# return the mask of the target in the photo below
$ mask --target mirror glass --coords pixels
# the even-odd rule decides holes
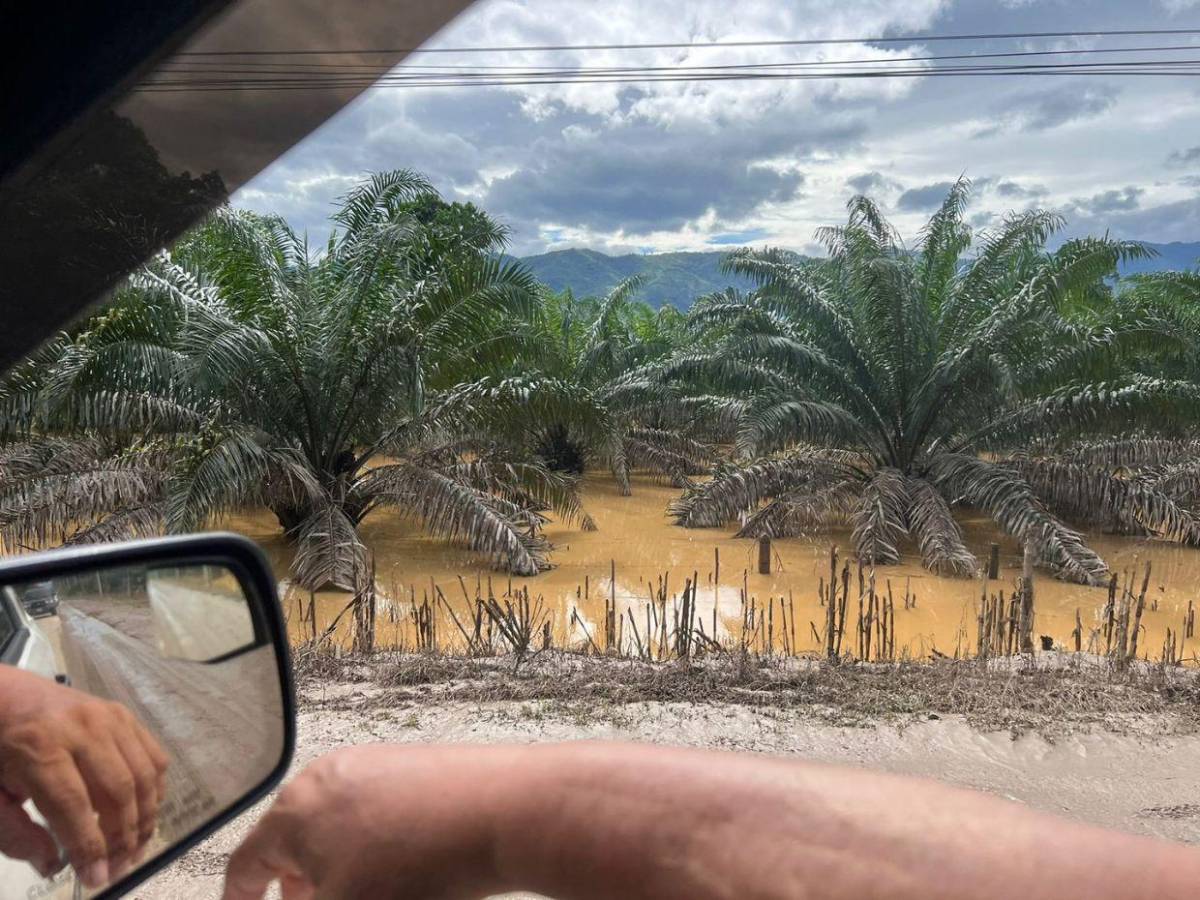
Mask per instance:
[[[21,733],[0,722],[0,743],[6,743],[0,773],[0,899],[91,896],[100,882],[109,883],[168,849],[237,802],[269,775],[282,758],[285,728],[276,654],[236,572],[222,563],[118,566],[0,586],[0,711],[6,720],[56,737],[70,755],[74,772],[46,774],[18,751]],[[86,829],[88,821],[106,831],[137,822],[138,835],[134,851],[120,851],[121,838],[108,840],[104,866],[80,873],[73,864],[69,829]],[[149,770],[155,788],[149,799],[132,795],[107,804],[95,787],[114,773],[144,777]],[[94,796],[70,798],[62,787],[77,776]]]

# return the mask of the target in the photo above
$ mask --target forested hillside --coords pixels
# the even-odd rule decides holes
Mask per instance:
[[[721,273],[719,263],[728,250],[704,252],[679,252],[643,255],[631,254],[612,256],[590,249],[568,249],[524,257],[524,261],[537,278],[555,290],[570,289],[580,296],[600,296],[612,290],[621,280],[640,273],[646,279],[639,296],[655,307],[670,304],[682,309],[688,308],[696,297],[732,286],[745,287],[750,283],[740,276]],[[1121,266],[1121,274],[1187,269],[1196,266],[1200,258],[1200,242],[1184,243],[1177,242],[1166,244],[1147,243],[1158,255],[1152,258],[1126,261]]]

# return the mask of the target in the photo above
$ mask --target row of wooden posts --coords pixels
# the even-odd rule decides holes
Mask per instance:
[[[577,606],[591,601],[592,584],[588,575],[576,589],[577,604],[571,606],[567,624],[583,638],[574,647],[590,653],[660,661],[734,652],[771,657],[813,655],[799,646],[794,596],[768,596],[765,602],[748,591],[748,572],[743,570],[738,628],[722,638],[719,618],[720,552],[716,547],[709,581],[712,591],[711,619],[699,612],[699,571],[693,571],[677,592],[672,590],[670,571],[645,584],[646,603],[618,610],[616,563],[611,561],[602,619],[593,633]],[[456,647],[474,656],[492,655],[499,649],[514,654],[518,666],[533,654],[553,647],[553,611],[526,587],[497,589],[492,578],[476,574],[473,590],[462,576],[457,576],[464,606],[456,610],[432,577],[418,600],[415,584],[407,586],[408,604],[387,603],[386,624],[392,627],[395,649],[408,649],[407,633],[413,636],[412,650],[435,653]],[[888,579],[879,587],[874,567],[840,559],[837,546],[830,547],[828,579],[819,577],[818,598],[823,621],[807,623],[819,655],[834,663],[846,660],[889,662],[901,658],[896,645],[897,597],[904,612],[917,607],[917,596],[906,577],[902,598]],[[1024,553],[1022,574],[1011,594],[988,592],[988,581],[999,577],[998,545],[992,545],[977,617],[974,655],[980,659],[1034,653],[1034,614],[1033,553]],[[1088,635],[1087,651],[1105,654],[1121,667],[1137,658],[1151,570],[1147,563],[1137,591],[1135,572],[1126,572],[1123,585],[1114,572],[1099,626]],[[313,645],[331,640],[345,614],[352,614],[352,651],[370,654],[376,647],[380,622],[373,560],[359,590],[319,634],[314,594],[300,602],[300,621]],[[1195,636],[1195,607],[1191,602],[1178,629],[1168,628],[1159,659],[1165,664],[1182,664],[1183,642]],[[769,574],[774,556],[769,539],[759,541],[758,571]],[[1075,652],[1084,650],[1084,628],[1079,608],[1073,638]],[[439,620],[454,627],[449,642],[439,636]],[[1043,650],[1053,645],[1043,637]]]
[[[1007,600],[1002,589],[998,594],[989,596],[987,582],[998,578],[999,547],[993,542],[978,617],[976,656],[983,661],[994,656],[1010,656],[1017,652],[1031,655],[1034,651],[1033,631],[1034,613],[1033,552],[1029,546],[1024,549],[1022,574],[1017,588]]]
[[[1101,630],[1104,638],[1105,653],[1120,666],[1125,667],[1138,658],[1139,639],[1143,630],[1142,619],[1147,606],[1146,601],[1151,572],[1151,563],[1147,561],[1139,589],[1135,596],[1136,568],[1125,572],[1123,583],[1117,573],[1113,573],[1109,583],[1107,600],[1102,613]],[[1195,604],[1190,599],[1179,629],[1167,628],[1159,660],[1166,665],[1180,665],[1183,660],[1183,641],[1195,637]],[[1076,651],[1080,650],[1082,642],[1082,623],[1077,609],[1075,639]],[[1151,611],[1158,612],[1158,601],[1156,596],[1150,603]]]

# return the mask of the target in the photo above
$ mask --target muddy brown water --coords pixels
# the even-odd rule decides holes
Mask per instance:
[[[621,497],[611,478],[596,476],[585,481],[584,504],[599,527],[594,533],[553,521],[546,529],[554,568],[533,577],[510,579],[513,591],[527,587],[533,599],[541,598],[549,614],[556,643],[586,644],[589,634],[599,643],[606,600],[614,593],[609,575],[615,563],[617,615],[631,609],[643,631],[646,603],[660,576],[669,572],[670,593],[677,594],[694,571],[699,579],[697,614],[710,632],[715,605],[718,639],[729,640],[740,632],[742,584],[761,607],[765,598],[789,597],[795,612],[795,651],[818,651],[813,625],[820,632],[825,613],[818,600],[819,579],[828,577],[830,544],[839,545],[844,555],[852,545],[848,532],[774,541],[771,575],[757,574],[757,543],[733,537],[733,529],[683,529],[672,524],[665,510],[679,491],[646,478],[635,478],[632,497]],[[422,535],[417,523],[390,511],[379,511],[363,522],[362,536],[375,555],[379,606],[376,639],[380,647],[413,647],[415,634],[410,615],[412,597],[419,605],[436,583],[465,625],[470,606],[459,584],[460,575],[473,595],[477,579],[500,596],[509,590],[510,578],[468,549]],[[924,659],[934,650],[952,656],[974,647],[981,581],[935,576],[922,568],[915,546],[905,546],[901,565],[877,567],[876,580],[880,593],[891,585],[896,607],[897,654]],[[1138,653],[1158,659],[1168,627],[1179,633],[1190,600],[1200,607],[1200,550],[1164,542],[1090,534],[1089,543],[1118,574],[1141,568],[1149,560],[1152,570]],[[1104,649],[1099,630],[1108,590],[1061,582],[1039,569],[1035,576],[1035,631],[1070,649],[1077,608],[1084,624],[1083,646]],[[1022,570],[1018,545],[998,533],[986,517],[969,515],[961,520],[969,547],[984,561],[992,540],[1001,544],[1001,572],[988,591],[1010,594]],[[226,524],[263,545],[281,577],[287,571],[292,552],[272,515],[265,511],[234,516]],[[285,606],[294,640],[311,634],[312,622],[302,619],[310,601],[309,592],[285,591]],[[322,632],[351,599],[345,592],[323,591],[313,596],[317,632]],[[439,610],[439,638],[443,647],[463,646],[461,635],[444,610]],[[335,640],[348,646],[350,617],[347,613],[335,631]],[[1193,662],[1200,651],[1200,638],[1184,641],[1184,657]],[[902,608],[905,591],[915,596],[916,608]],[[633,646],[628,621],[624,627],[626,646]],[[717,552],[720,560],[719,580],[714,579]],[[776,620],[776,649],[783,647]],[[573,608],[583,624],[572,623]]]

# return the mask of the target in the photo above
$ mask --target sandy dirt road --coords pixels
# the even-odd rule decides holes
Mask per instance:
[[[204,661],[215,659],[254,643],[254,630],[247,602],[234,581],[232,593],[222,593],[205,584],[189,585],[176,580],[154,579],[148,585],[149,604],[156,624],[155,636],[165,655],[177,659]]]
[[[247,788],[252,780],[264,776],[278,757],[282,733],[281,710],[272,672],[261,663],[273,664],[268,647],[214,666],[164,658],[154,647],[70,606],[61,608],[63,651],[74,686],[94,695],[114,700],[129,708],[161,742],[172,759],[167,775],[168,791],[159,833],[169,840],[190,830],[199,819],[227,805]]]

